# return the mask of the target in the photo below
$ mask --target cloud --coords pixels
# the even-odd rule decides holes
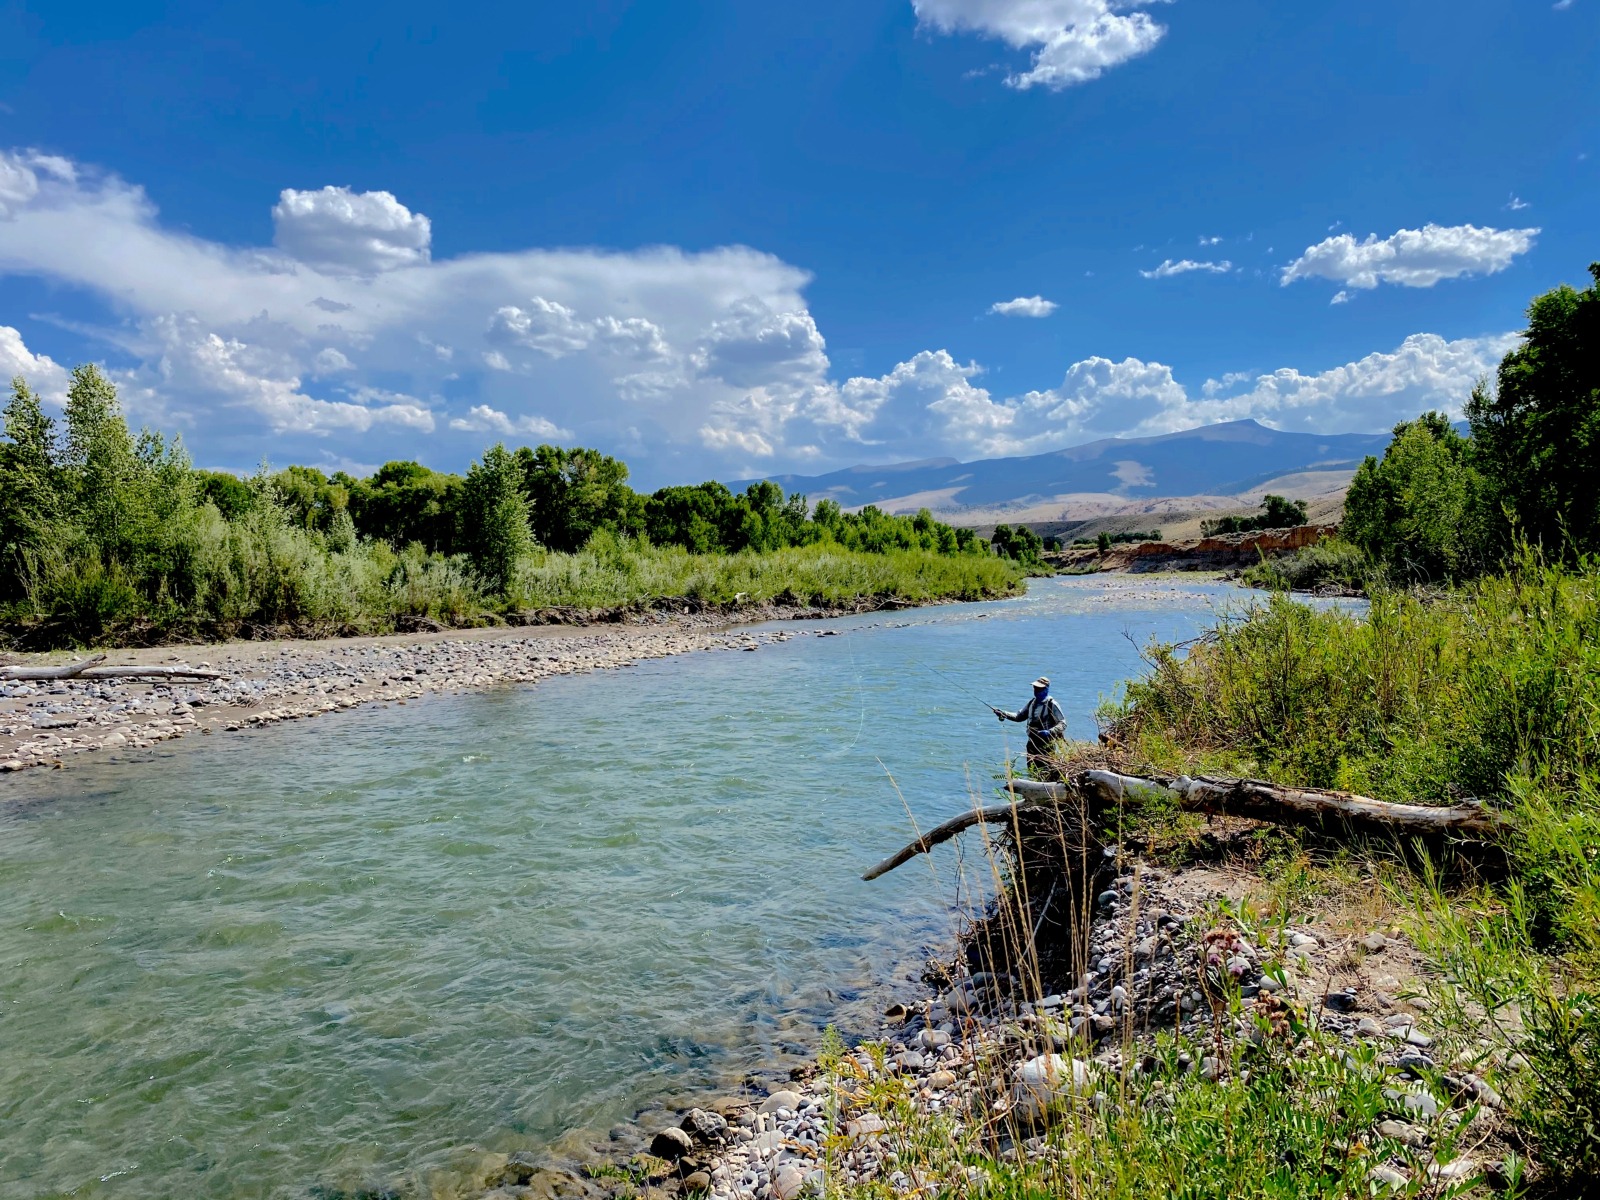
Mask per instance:
[[[767,305],[749,302],[738,305],[733,312],[713,324],[693,353],[692,361],[700,376],[750,388],[774,385],[803,386],[820,383],[829,365],[824,340],[810,313],[800,308],[779,312]]]
[[[1031,297],[1019,297],[1009,301],[993,303],[988,311],[991,314],[1037,318],[1047,317],[1057,310],[1058,304],[1036,295]]]
[[[1198,244],[1204,247],[1214,246],[1220,244],[1223,239],[1219,236],[1201,236],[1198,240]]]
[[[232,246],[167,227],[144,189],[93,167],[0,150],[7,208],[0,226],[0,275],[30,275],[86,296],[101,312],[90,322],[124,357],[116,375],[133,418],[182,432],[201,462],[247,468],[260,458],[262,436],[273,436],[273,458],[342,454],[362,462],[422,454],[441,467],[461,466],[482,450],[480,406],[505,414],[512,423],[535,417],[581,441],[630,453],[642,483],[660,474],[701,477],[725,467],[697,431],[756,389],[772,389],[781,413],[792,411],[828,374],[826,347],[802,295],[810,275],[771,255],[737,245],[693,253],[665,246],[630,251],[527,249],[439,258],[428,254],[431,224],[390,195],[338,189],[283,193],[273,246]],[[427,427],[439,434],[423,448],[413,432]],[[362,388],[380,388],[407,400],[386,400]]]
[[[757,458],[777,452],[788,438],[836,458],[843,440],[860,458],[864,449],[883,448],[876,458],[906,459],[946,453],[968,458],[1047,452],[1102,437],[1152,435],[1248,417],[1278,428],[1311,432],[1382,431],[1431,407],[1457,416],[1477,379],[1490,372],[1519,338],[1513,334],[1450,341],[1434,334],[1417,334],[1393,350],[1310,374],[1291,367],[1268,373],[1238,372],[1204,382],[1196,395],[1183,385],[1167,364],[1130,357],[1118,360],[1095,356],[1071,364],[1057,386],[999,399],[980,383],[980,366],[958,361],[945,350],[921,352],[880,377],[859,377],[820,389],[781,417],[758,401],[740,428],[762,427],[758,437],[740,445]],[[718,432],[723,445],[735,445],[736,433]]]
[[[971,457],[1045,451],[1100,436],[1159,432],[1249,415],[1290,429],[1382,429],[1429,406],[1454,410],[1514,338],[1447,340],[1418,334],[1393,351],[1322,371],[1227,376],[1191,391],[1169,364],[1137,358],[1086,357],[1067,366],[1055,387],[1000,394],[980,365],[938,348],[907,355],[883,373],[835,377],[825,340],[804,300],[807,273],[760,251],[734,246],[698,253],[660,247],[623,252],[533,249],[414,260],[406,265],[356,271],[350,254],[319,267],[277,246],[228,246],[167,228],[141,188],[79,164],[1,153],[11,206],[0,226],[0,274],[28,274],[97,299],[104,315],[85,323],[118,348],[115,376],[133,420],[182,433],[201,463],[249,468],[268,448],[274,460],[375,462],[419,456],[442,468],[460,468],[481,452],[486,438],[553,440],[598,446],[629,459],[642,486],[715,475],[726,478],[796,463],[834,464],[938,455]],[[67,373],[8,326],[0,328],[0,372],[21,371],[43,392],[60,395]]]
[[[1197,423],[1194,418],[1225,420],[1252,417],[1279,428],[1321,432],[1355,430],[1380,431],[1431,407],[1458,417],[1477,379],[1493,373],[1502,357],[1521,340],[1514,333],[1450,341],[1434,334],[1413,334],[1392,352],[1374,354],[1309,376],[1289,367],[1256,377],[1250,389],[1228,396],[1214,394],[1169,425],[1173,430]]]
[[[63,403],[68,379],[68,371],[46,355],[34,354],[28,350],[19,331],[10,326],[0,325],[0,391],[9,394],[9,384],[14,377],[22,376],[34,390],[46,399],[59,404]]]
[[[317,191],[282,190],[278,204],[272,210],[275,244],[289,256],[316,269],[332,273],[367,274],[427,263],[432,231],[428,217],[412,213],[388,191],[356,193],[347,188],[327,186]]]
[[[999,39],[1015,49],[1033,51],[1029,70],[1007,74],[1006,83],[1020,90],[1042,85],[1056,91],[1095,79],[1109,69],[1149,52],[1162,39],[1166,30],[1143,11],[1122,11],[1138,5],[1110,0],[912,0],[919,22],[943,34],[972,33]]]
[[[296,432],[320,436],[344,432],[364,433],[382,425],[429,433],[435,428],[434,414],[426,404],[408,395],[359,387],[346,400],[328,401],[306,395],[288,357],[269,349],[210,332],[191,316],[163,316],[153,321],[149,331],[159,343],[159,358],[154,366],[162,389],[170,393],[207,396],[224,406],[243,408],[265,419],[272,433]]]
[[[564,430],[545,418],[529,414],[513,419],[505,413],[486,405],[477,405],[470,408],[468,417],[452,419],[449,423],[450,428],[458,431],[481,432],[494,432],[506,437],[520,435],[530,435],[552,440],[559,440],[572,437],[570,431]]]
[[[1198,271],[1219,274],[1228,273],[1233,269],[1233,265],[1229,260],[1214,261],[1197,261],[1188,259],[1176,260],[1168,259],[1152,270],[1141,270],[1140,274],[1146,278],[1166,278],[1181,274]]]
[[[1520,211],[1529,207],[1529,204],[1521,199],[1513,192],[1504,208],[1510,211]]]
[[[1339,305],[1348,303],[1351,298],[1350,293],[1346,290],[1339,290],[1330,300],[1330,305]]]
[[[312,361],[313,374],[320,376],[327,376],[354,370],[354,365],[346,355],[336,348],[329,347],[317,352]]]
[[[1469,225],[1445,226],[1429,224],[1418,230],[1402,229],[1384,240],[1370,234],[1363,242],[1348,234],[1333,236],[1307,249],[1300,257],[1283,269],[1281,281],[1285,286],[1299,279],[1324,278],[1348,287],[1371,289],[1383,282],[1410,287],[1431,287],[1439,281],[1467,276],[1494,274],[1507,268],[1516,256],[1528,252],[1540,230],[1536,228],[1504,230]]]

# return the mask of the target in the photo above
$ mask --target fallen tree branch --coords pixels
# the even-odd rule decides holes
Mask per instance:
[[[863,881],[872,881],[893,870],[920,854],[925,853],[933,847],[949,840],[970,827],[982,823],[1009,823],[1020,808],[1040,807],[1026,800],[1017,804],[1001,804],[974,809],[942,823],[862,875]]]
[[[97,664],[105,661],[106,654],[99,654],[85,660],[54,667],[0,667],[0,680],[10,681],[29,680],[59,680],[77,677]]]
[[[1486,838],[1509,829],[1510,820],[1476,802],[1447,807],[1400,804],[1339,792],[1292,788],[1257,780],[1184,776],[1169,780],[1124,775],[1095,769],[1075,775],[1069,784],[1012,779],[1007,786],[1018,802],[973,809],[940,825],[867,872],[862,879],[872,881],[978,823],[1010,823],[1019,809],[1044,807],[1068,801],[1080,788],[1106,804],[1143,794],[1173,800],[1181,810],[1212,815],[1228,815],[1326,830],[1332,826],[1371,834],[1454,835]]]
[[[57,667],[0,667],[0,681],[57,681],[76,678],[97,680],[154,678],[159,679],[183,678],[208,680],[224,678],[224,674],[216,670],[177,665],[137,666],[96,666],[105,661],[106,655],[100,654],[86,660]]]

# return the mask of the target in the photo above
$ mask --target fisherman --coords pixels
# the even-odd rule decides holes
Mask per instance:
[[[1033,682],[1033,698],[1019,711],[1011,713],[997,708],[993,710],[1000,721],[1026,722],[1027,728],[1027,758],[1030,768],[1040,768],[1048,765],[1050,746],[1065,737],[1065,716],[1061,705],[1049,694],[1050,680],[1042,676]]]

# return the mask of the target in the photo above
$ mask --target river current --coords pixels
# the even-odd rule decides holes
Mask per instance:
[[[679,1101],[810,1050],[825,1022],[863,1020],[954,928],[955,848],[865,885],[860,872],[923,829],[987,794],[1007,752],[1021,753],[1021,727],[999,725],[978,700],[1020,708],[1035,674],[1049,673],[1077,737],[1093,736],[1095,707],[1139,668],[1140,645],[1190,637],[1245,594],[1206,582],[1095,577],[1035,581],[1028,597],[794,627],[833,631],[743,652],[697,653],[616,671],[363,709],[9,780],[0,785],[0,1197],[307,1197],[376,1188],[445,1196],[483,1150],[558,1149],[569,1130],[599,1131],[647,1106]]]

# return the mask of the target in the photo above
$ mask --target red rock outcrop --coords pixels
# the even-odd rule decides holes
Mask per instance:
[[[1117,545],[1104,554],[1093,548],[1075,548],[1044,555],[1045,560],[1056,565],[1083,570],[1146,572],[1177,570],[1216,570],[1255,564],[1262,556],[1270,557],[1288,553],[1315,544],[1337,532],[1337,525],[1307,525],[1296,527],[1217,535],[1178,542],[1151,542]]]

